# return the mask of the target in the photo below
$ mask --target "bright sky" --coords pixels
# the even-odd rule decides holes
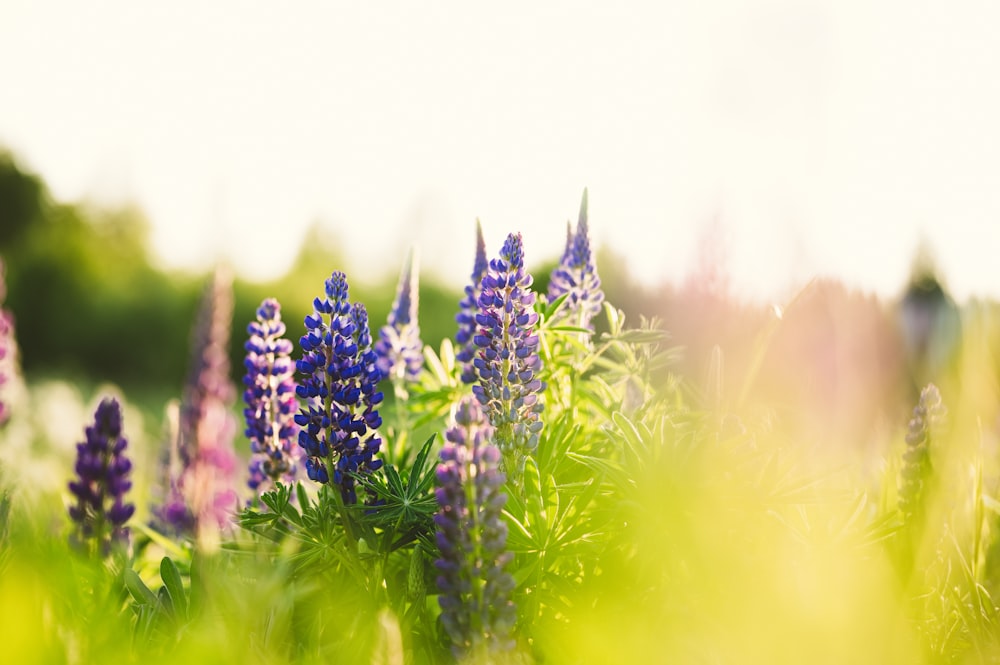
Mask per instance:
[[[409,245],[419,245],[425,275],[432,272],[460,289],[472,268],[475,218],[482,219],[489,253],[496,254],[509,230],[523,232],[528,264],[558,257],[584,187],[589,188],[592,240],[627,257],[630,270],[643,282],[680,281],[697,265],[698,245],[715,219],[735,294],[779,301],[814,275],[832,275],[887,297],[899,293],[920,238],[927,239],[955,295],[1000,295],[1000,3],[984,0],[793,0],[583,3],[337,2],[67,2],[2,0],[0,4],[0,141],[45,178],[59,199],[138,203],[153,222],[155,249],[167,266],[201,267],[222,252],[247,276],[272,277],[286,270],[307,225],[319,219],[335,231],[365,280],[397,273]]]

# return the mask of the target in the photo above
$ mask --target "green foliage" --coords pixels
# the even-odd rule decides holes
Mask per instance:
[[[790,317],[754,318],[742,349],[708,338],[682,352],[659,319],[618,309],[611,290],[596,332],[557,323],[565,298],[539,304],[545,426],[520,483],[506,485],[505,519],[518,619],[510,663],[992,663],[1000,659],[1000,529],[997,360],[998,318],[983,304],[966,310],[961,349],[940,392],[949,412],[948,427],[906,438],[908,420],[891,414],[862,440],[843,439],[833,447],[815,444],[802,422],[831,423],[839,416],[831,400],[793,414],[797,427],[787,427],[788,406],[767,403],[776,348],[794,343],[795,311],[813,291],[789,304]],[[69,549],[64,497],[56,491],[18,491],[7,468],[0,480],[0,627],[3,662],[446,663],[454,660],[441,624],[437,585],[436,468],[452,409],[469,388],[458,379],[452,342],[457,295],[422,284],[425,371],[420,380],[382,405],[383,468],[358,480],[362,503],[345,506],[339,492],[307,481],[278,486],[241,510],[218,551],[208,552],[134,521],[132,549],[95,562]],[[27,369],[98,374],[155,394],[159,384],[180,386],[199,278],[161,275],[146,264],[142,220],[128,210],[115,215],[49,202],[40,181],[0,162],[0,193],[18,224],[0,232],[0,252],[15,247],[8,274]],[[235,332],[266,295],[281,299],[292,338],[311,301],[314,285],[339,259],[313,236],[290,274],[270,285],[236,283]],[[389,309],[393,284],[357,288],[378,323]],[[22,446],[24,429],[0,429],[0,446]],[[231,352],[239,374],[242,338],[235,333]],[[149,397],[153,421],[163,407]],[[45,450],[63,464],[56,444]],[[141,473],[135,489],[150,490]]]

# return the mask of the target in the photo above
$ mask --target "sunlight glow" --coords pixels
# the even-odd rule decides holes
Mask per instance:
[[[246,277],[269,279],[287,270],[306,228],[318,220],[336,231],[347,254],[385,261],[379,276],[393,274],[410,245],[420,245],[427,270],[457,287],[469,276],[476,217],[482,220],[490,253],[510,230],[522,230],[529,263],[556,259],[584,186],[590,190],[593,241],[627,258],[630,271],[643,283],[679,282],[696,267],[699,232],[713,218],[725,229],[728,281],[736,296],[782,300],[815,275],[829,275],[888,297],[900,293],[919,239],[928,239],[956,296],[1000,295],[992,249],[1000,245],[998,168],[1000,103],[998,5],[983,2],[843,3],[834,0],[678,3],[580,9],[574,3],[507,3],[505,11],[455,4],[297,3],[295,8],[229,1],[216,3],[6,2],[0,9],[0,80],[4,81],[0,140],[47,180],[58,198],[138,203],[152,221],[155,250],[166,266],[199,267],[226,255]]]

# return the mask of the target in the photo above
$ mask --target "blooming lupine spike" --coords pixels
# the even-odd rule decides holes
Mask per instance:
[[[540,341],[534,329],[539,317],[534,311],[535,295],[531,290],[532,276],[525,270],[522,239],[519,233],[509,235],[498,258],[491,260],[486,274],[483,278],[476,321],[478,328],[474,340],[478,350],[474,361],[479,383],[471,388],[496,430],[495,439],[504,457],[504,469],[514,483],[518,483],[526,456],[536,448],[539,434],[543,426],[540,415],[544,407],[538,396],[545,386],[537,376],[542,366],[537,350]]]
[[[383,377],[391,379],[394,384],[401,385],[405,382],[414,382],[418,380],[423,364],[423,348],[418,321],[419,289],[419,274],[417,253],[414,249],[404,265],[400,275],[395,298],[386,325],[381,328],[379,339],[375,345],[379,369]]]
[[[344,503],[353,504],[357,499],[353,474],[374,472],[383,462],[375,457],[382,442],[376,430],[382,422],[377,409],[384,396],[376,389],[382,374],[377,367],[369,328],[367,311],[361,303],[351,304],[346,274],[336,270],[325,283],[325,297],[314,299],[314,312],[305,317],[306,332],[300,339],[302,355],[296,366],[302,378],[295,391],[305,402],[294,419],[300,428],[298,441],[306,456],[306,468],[309,478],[322,484],[331,483],[339,487]]]
[[[213,548],[218,540],[220,530],[230,525],[236,501],[233,479],[236,469],[234,442],[237,426],[231,411],[235,401],[235,389],[231,382],[228,351],[233,310],[232,278],[228,271],[220,268],[215,273],[202,299],[192,338],[192,363],[180,406],[176,439],[170,443],[176,448],[177,466],[168,481],[168,495],[163,505],[153,510],[162,528],[195,536],[202,547]]]
[[[456,339],[458,349],[455,355],[461,370],[461,380],[467,384],[475,383],[477,375],[473,363],[476,350],[474,339],[476,332],[476,322],[475,317],[478,310],[478,300],[482,287],[482,279],[488,270],[488,265],[481,223],[477,220],[477,240],[475,260],[471,278],[471,284],[465,287],[465,294],[459,304],[459,311],[456,317],[458,328]]]
[[[289,357],[292,350],[292,342],[284,337],[287,328],[281,319],[280,304],[276,299],[268,298],[262,302],[256,313],[256,320],[248,324],[247,333],[244,385],[246,434],[251,444],[248,485],[258,495],[280,481],[290,483],[294,482],[299,448],[296,444],[298,428],[293,419],[299,408],[293,375],[294,367]]]
[[[550,302],[567,293],[568,295],[559,313],[575,325],[593,330],[592,320],[599,314],[604,297],[590,245],[587,204],[587,191],[584,190],[576,233],[569,233],[565,250],[560,263],[551,273],[547,295]]]
[[[125,453],[127,441],[123,434],[121,407],[115,398],[104,398],[96,409],[93,425],[85,427],[86,441],[77,444],[76,478],[68,484],[77,502],[69,507],[69,515],[77,527],[73,541],[99,557],[107,555],[114,546],[127,546],[129,534],[126,524],[136,508],[126,501],[126,495],[132,484],[129,478],[132,465]]]
[[[917,405],[909,422],[906,438],[907,449],[903,456],[903,467],[901,471],[901,483],[899,491],[899,507],[905,519],[909,521],[920,511],[927,481],[931,473],[930,447],[935,428],[940,425],[946,413],[938,388],[933,384],[929,384],[923,388]]]
[[[441,621],[452,642],[452,650],[457,659],[471,657],[473,662],[486,662],[489,658],[512,648],[511,631],[516,619],[516,609],[510,597],[516,583],[505,568],[513,557],[506,549],[507,528],[501,514],[507,497],[501,490],[505,477],[499,470],[500,451],[488,441],[490,428],[478,403],[467,395],[457,406],[452,425],[447,431],[436,474],[438,483],[436,494],[439,509],[435,516],[436,538],[441,556],[435,563],[440,573],[435,583],[440,591]]]
[[[15,375],[16,359],[17,351],[14,332],[14,321],[13,316],[7,309],[0,307],[0,426],[9,419],[9,408],[7,402],[7,392],[6,388],[11,382]],[[4,263],[0,259],[0,304],[4,301],[6,294],[6,285],[4,271]]]

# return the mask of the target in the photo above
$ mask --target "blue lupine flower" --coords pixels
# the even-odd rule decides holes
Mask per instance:
[[[478,310],[478,300],[482,287],[482,279],[488,269],[488,265],[481,223],[477,220],[477,237],[476,254],[471,279],[471,284],[465,287],[465,294],[459,304],[459,311],[456,317],[458,328],[456,339],[458,349],[455,356],[461,370],[461,380],[467,384],[475,383],[477,376],[473,363],[477,348],[473,339],[476,333],[476,322],[475,317]]]
[[[489,427],[478,403],[467,395],[457,406],[452,427],[448,429],[436,473],[438,484],[435,495],[440,509],[435,515],[436,539],[441,555],[435,564],[440,573],[436,580],[440,592],[441,621],[452,642],[453,654],[459,659],[469,656],[475,663],[513,647],[510,635],[516,619],[516,610],[510,596],[516,584],[505,568],[513,556],[506,550],[507,527],[501,516],[507,497],[501,490],[505,477],[499,470],[500,451],[489,442]]]
[[[69,507],[69,515],[78,526],[73,540],[80,546],[88,548],[91,553],[104,556],[116,545],[128,546],[129,532],[125,525],[134,512],[134,505],[126,502],[125,497],[132,484],[129,478],[132,465],[125,453],[127,441],[123,435],[121,407],[115,398],[104,398],[96,409],[94,424],[85,428],[86,441],[77,444],[76,479],[69,483],[69,489],[77,501]]]
[[[921,391],[918,403],[908,424],[906,439],[907,449],[903,456],[903,466],[901,470],[901,484],[899,490],[899,507],[907,522],[919,513],[925,492],[925,486],[932,471],[930,455],[931,442],[935,429],[940,426],[946,412],[938,388],[933,384],[927,384]]]
[[[218,269],[203,295],[193,331],[192,361],[180,406],[176,435],[170,440],[172,464],[168,471],[168,493],[162,505],[154,508],[153,512],[161,527],[174,532],[194,535],[204,547],[215,547],[221,529],[231,525],[237,498],[233,485],[237,459],[234,448],[237,423],[231,412],[235,401],[235,389],[231,382],[228,350],[233,310],[232,278],[228,271]]]
[[[534,311],[535,295],[531,290],[532,276],[525,270],[521,234],[509,234],[498,259],[491,260],[487,274],[483,278],[476,319],[479,329],[473,340],[479,349],[474,360],[479,382],[471,388],[496,430],[495,440],[504,456],[504,468],[510,478],[517,484],[526,457],[537,447],[538,437],[543,425],[539,417],[543,409],[539,394],[546,386],[536,377],[542,366],[537,350],[540,341],[534,329],[539,317]]]
[[[591,249],[589,237],[587,203],[587,193],[584,189],[577,228],[575,234],[568,229],[566,247],[560,263],[551,274],[547,293],[550,303],[564,294],[569,294],[559,312],[572,323],[581,327],[593,329],[592,321],[600,312],[604,296]]]
[[[289,356],[293,348],[291,341],[285,338],[286,326],[281,320],[280,303],[271,297],[262,302],[256,313],[256,320],[247,325],[248,340],[245,344],[246,356],[244,363],[246,369],[244,394],[246,427],[245,434],[251,442],[251,455],[248,486],[258,494],[280,481],[294,483],[299,448],[296,443],[298,428],[294,421],[298,403],[295,393],[294,368]]]
[[[396,384],[417,381],[423,366],[423,348],[418,321],[419,278],[416,253],[412,252],[401,272],[395,298],[386,325],[380,329],[380,337],[374,346],[378,359],[378,367],[383,377],[389,378]]]
[[[370,473],[381,467],[382,461],[374,457],[382,444],[376,429],[382,424],[377,408],[384,396],[376,389],[381,377],[369,330],[367,311],[362,303],[350,303],[346,275],[336,270],[325,283],[325,297],[314,299],[314,312],[305,317],[306,334],[300,338],[302,357],[297,363],[297,370],[303,377],[295,391],[306,402],[294,419],[301,429],[298,440],[307,457],[306,468],[309,478],[320,483],[332,483],[340,488],[344,503],[356,503],[355,481],[351,474]]]

